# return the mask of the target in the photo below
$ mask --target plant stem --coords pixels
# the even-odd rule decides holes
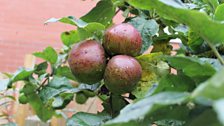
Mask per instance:
[[[45,79],[41,84],[36,90],[38,91],[43,87],[47,80],[49,80],[49,77],[45,78]]]
[[[36,90],[36,91],[40,91],[40,89],[44,86],[47,81],[49,81],[50,77],[52,77],[54,74],[54,70],[55,70],[53,65],[51,65],[51,72],[48,78],[47,76],[45,79]]]
[[[224,60],[218,51],[215,46],[208,41],[207,42],[208,44],[218,59],[223,66],[224,64]]]

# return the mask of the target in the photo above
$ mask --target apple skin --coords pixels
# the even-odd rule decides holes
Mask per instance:
[[[140,53],[142,46],[142,39],[140,34],[136,28],[135,28],[130,24],[126,23],[122,23],[122,24],[115,25],[110,28],[107,30],[106,31],[104,36],[103,43],[104,48],[108,54],[112,56],[115,55],[122,54],[132,56],[136,56],[140,55]]]
[[[78,81],[82,83],[89,84],[93,84],[98,82],[103,79],[104,72],[106,65],[106,60],[105,53],[104,49],[100,43],[94,40],[86,40],[74,45],[74,46],[71,51],[68,59],[68,63],[72,72]]]
[[[105,85],[112,93],[119,94],[129,93],[134,90],[134,89],[141,78],[142,73],[142,69],[141,66],[138,61],[134,58],[130,56],[124,55],[118,55],[113,57],[110,59],[105,70],[104,77],[104,81]]]

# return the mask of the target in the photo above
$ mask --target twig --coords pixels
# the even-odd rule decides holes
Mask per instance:
[[[114,16],[116,16],[118,14],[121,9],[119,9],[116,11]]]
[[[218,51],[215,46],[208,41],[207,42],[208,44],[218,59],[223,66],[224,64],[224,60]]]
[[[47,80],[49,80],[49,77],[45,78],[45,79],[41,84],[36,90],[38,91],[43,87]]]
[[[36,90],[36,91],[40,91],[40,90],[44,85],[46,82],[47,81],[49,80],[49,77],[53,76],[54,72],[54,69],[52,65],[51,66],[51,71],[50,75],[46,78],[45,79],[41,84]]]

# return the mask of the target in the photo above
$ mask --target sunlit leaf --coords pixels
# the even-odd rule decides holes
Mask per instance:
[[[57,60],[57,56],[58,56],[56,51],[51,47],[48,47],[44,49],[43,52],[36,52],[32,54],[37,57],[38,57],[50,62],[51,64],[55,64]]]
[[[223,37],[224,31],[224,24],[213,20],[207,15],[205,13],[193,10],[187,9],[183,6],[179,0],[131,0],[127,0],[130,4],[138,8],[149,10],[156,9],[156,10],[159,14],[165,18],[169,19],[188,25],[191,29],[197,33],[205,40],[215,44],[224,42],[224,35]]]

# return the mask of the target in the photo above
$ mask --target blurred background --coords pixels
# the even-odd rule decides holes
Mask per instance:
[[[37,51],[41,51],[48,46],[52,46],[56,49],[60,49],[62,45],[60,38],[60,34],[64,31],[70,30],[76,28],[73,26],[60,23],[53,23],[46,25],[43,24],[48,19],[53,17],[58,18],[66,16],[74,16],[78,18],[85,14],[95,6],[98,0],[35,0],[0,0],[0,72],[14,72],[20,66],[24,66],[24,59],[26,54],[31,54]],[[115,22],[119,22],[121,19],[121,15],[119,15],[115,18]]]

